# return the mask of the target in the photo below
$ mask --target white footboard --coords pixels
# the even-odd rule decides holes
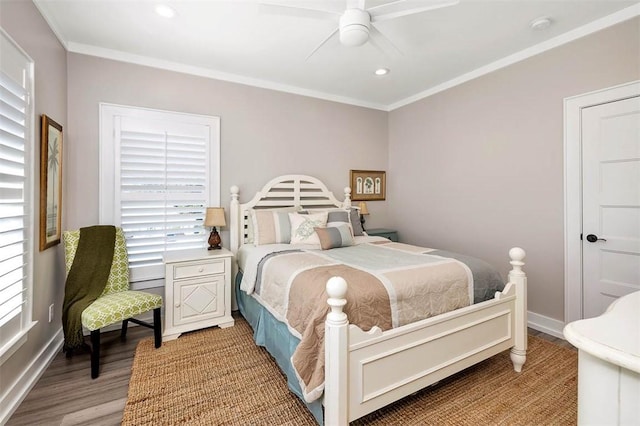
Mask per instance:
[[[332,307],[325,324],[325,424],[330,425],[345,425],[352,421],[507,349],[512,348],[511,357],[515,370],[520,372],[526,358],[527,341],[526,306],[526,277],[522,269],[525,252],[518,247],[509,251],[513,268],[509,274],[509,282],[502,292],[497,292],[494,299],[384,332],[376,328],[366,333],[354,325],[349,325],[347,317],[342,309],[346,302],[347,283],[340,277],[331,278],[327,284],[328,304]]]

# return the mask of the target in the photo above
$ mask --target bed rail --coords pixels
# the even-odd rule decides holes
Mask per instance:
[[[343,308],[346,304],[347,282],[340,277],[331,277],[326,286],[330,310],[325,323],[325,389],[324,393],[325,425],[346,425],[352,421],[507,349],[511,348],[510,357],[516,372],[520,372],[526,360],[527,340],[526,276],[522,269],[525,250],[516,247],[509,251],[512,269],[509,273],[509,281],[502,292],[496,292],[494,299],[459,309],[398,328],[382,332],[378,327],[366,332],[349,323]]]

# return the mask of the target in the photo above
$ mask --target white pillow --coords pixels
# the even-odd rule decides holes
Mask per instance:
[[[328,212],[320,212],[322,213],[308,214],[289,213],[289,218],[291,225],[291,244],[313,244],[320,245],[320,240],[314,228],[317,227],[325,227],[327,222]]]

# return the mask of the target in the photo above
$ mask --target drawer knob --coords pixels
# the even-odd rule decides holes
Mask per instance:
[[[180,307],[180,303],[178,301],[176,304],[175,302],[175,307],[178,308]]]
[[[198,269],[198,272],[203,272],[204,270],[204,266],[200,266]]]

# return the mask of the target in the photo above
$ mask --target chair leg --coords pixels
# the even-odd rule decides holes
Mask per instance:
[[[100,346],[100,329],[91,331],[91,340],[92,344],[91,357],[91,378],[94,379],[98,377],[99,373],[99,368]]]
[[[162,344],[162,335],[161,312],[161,308],[159,307],[154,309],[153,315],[154,319],[154,332],[155,344],[155,348],[159,348]]]
[[[121,337],[120,335],[122,341],[125,341],[126,339],[127,330],[128,326],[128,319],[126,319],[122,321]]]

